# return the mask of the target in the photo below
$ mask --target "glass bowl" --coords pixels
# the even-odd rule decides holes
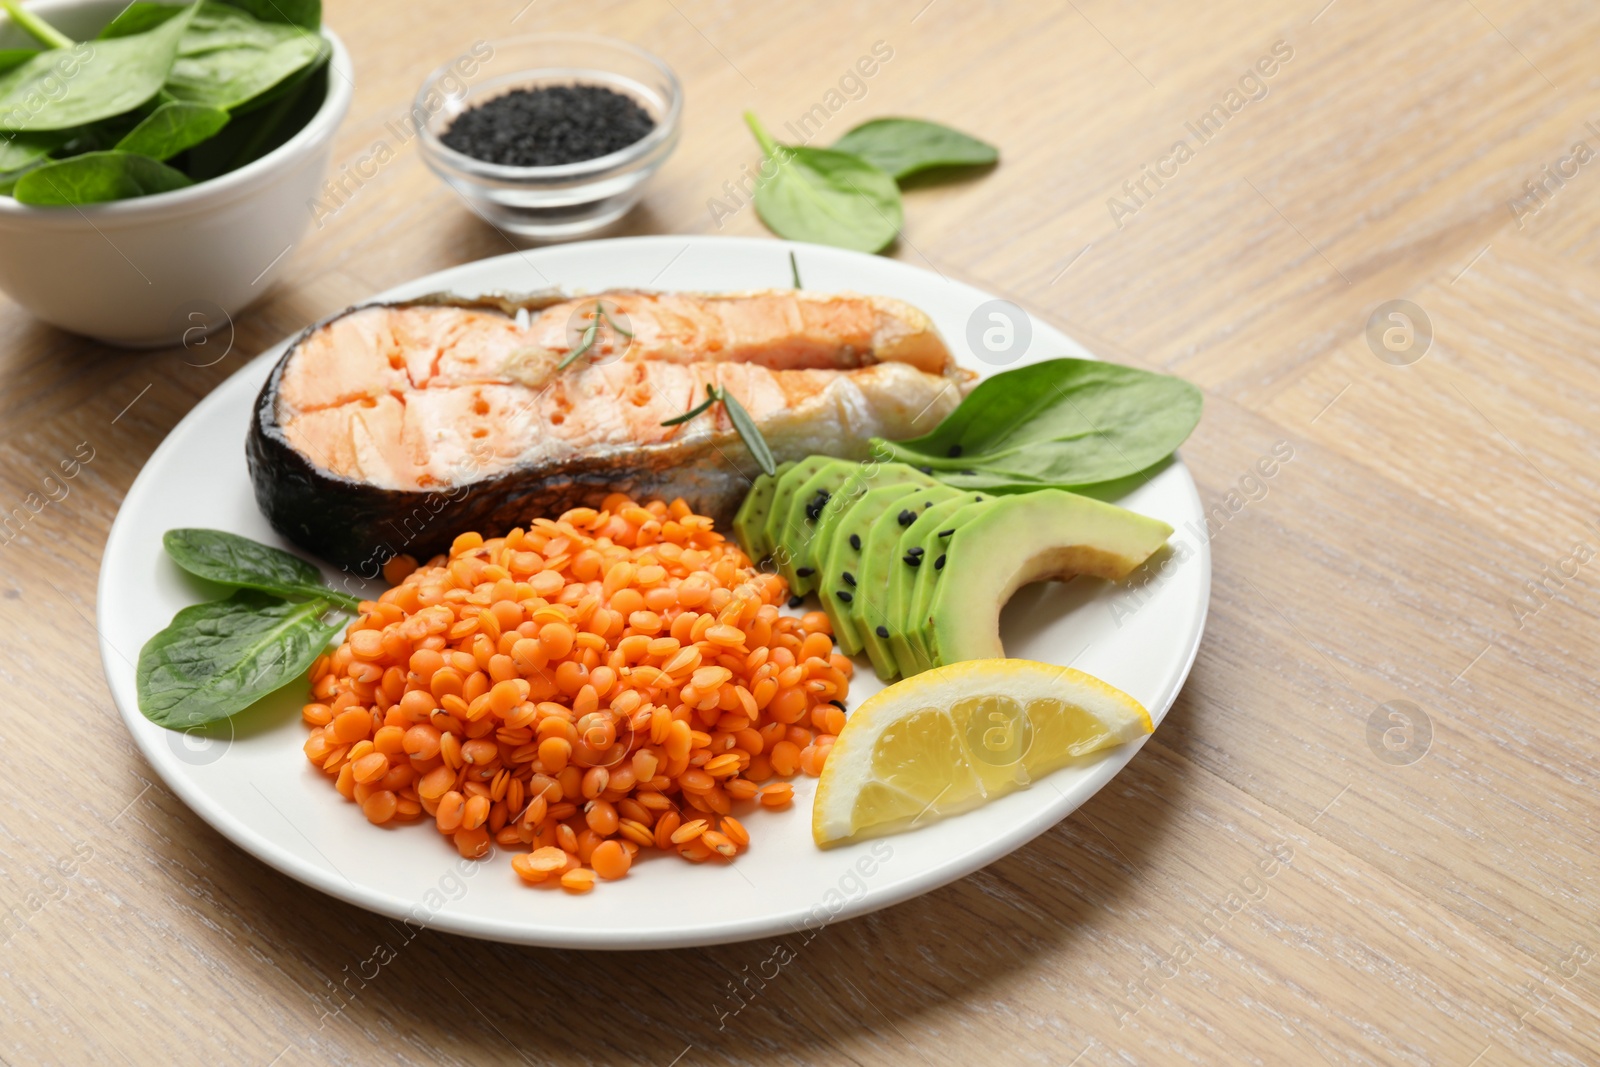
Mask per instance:
[[[492,53],[474,68],[483,76],[470,80],[463,76],[461,60],[440,67],[423,82],[413,110],[421,122],[421,152],[428,166],[458,192],[486,221],[508,233],[537,240],[564,240],[586,235],[621,218],[640,198],[644,185],[677,146],[683,93],[675,73],[659,58],[625,41],[598,35],[578,33],[542,33],[487,43]],[[513,166],[486,162],[451,149],[439,140],[460,113],[510,91],[576,83],[601,86],[630,97],[655,120],[655,128],[643,138],[616,152],[585,161],[554,166]]]

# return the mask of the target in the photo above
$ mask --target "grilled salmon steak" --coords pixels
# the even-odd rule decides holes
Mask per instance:
[[[683,497],[698,511],[726,521],[741,502],[757,467],[720,404],[678,425],[664,425],[705,401],[708,385],[729,393],[749,411],[779,462],[817,453],[865,459],[869,437],[903,438],[928,432],[957,405],[975,376],[959,368],[925,314],[888,298],[781,290],[724,294],[615,291],[576,299],[546,293],[519,299],[435,297],[352,309],[304,332],[285,353],[261,393],[246,449],[257,499],[273,525],[293,541],[364,578],[374,577],[387,557],[405,552],[422,560],[442,550],[464,528],[498,533],[621,490],[639,497]]]

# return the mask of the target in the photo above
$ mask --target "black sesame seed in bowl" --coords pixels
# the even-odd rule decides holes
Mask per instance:
[[[536,240],[561,240],[585,236],[619,219],[638,202],[646,182],[677,145],[683,93],[675,75],[659,58],[626,42],[591,34],[549,33],[489,43],[493,53],[474,80],[465,83],[453,65],[441,68],[425,81],[417,97],[416,114],[429,116],[420,137],[425,163],[464,198],[473,212],[504,232]]]
[[[647,136],[655,127],[655,120],[633,98],[605,87],[580,83],[517,89],[474,106],[457,116],[440,139],[444,145],[472,158],[506,166],[547,167],[587,161],[619,151]]]

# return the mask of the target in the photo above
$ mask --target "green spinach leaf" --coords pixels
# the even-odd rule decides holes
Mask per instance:
[[[45,51],[0,76],[0,130],[65,130],[133,109],[157,94],[178,53],[178,40],[195,12],[191,5],[147,33]]]
[[[47,159],[38,159],[32,163],[18,169],[7,172],[0,172],[0,195],[11,196],[18,181],[26,174],[46,164]]]
[[[161,105],[120,140],[115,146],[117,150],[160,160],[166,160],[212,137],[229,122],[229,113],[222,109],[175,100]]]
[[[62,146],[68,139],[66,132],[53,131],[36,134],[0,134],[0,173],[19,170],[47,157],[49,153]]]
[[[10,70],[38,56],[40,52],[35,49],[0,49],[0,74]]]
[[[939,123],[903,118],[882,118],[868,121],[850,130],[833,145],[834,150],[856,155],[872,163],[899,181],[911,175],[931,168],[993,164],[999,159],[996,147]]]
[[[308,78],[293,77],[287,92],[283,83],[243,108],[233,110],[233,120],[216,136],[190,150],[186,158],[187,171],[198,181],[237,169],[279,147],[304,128],[322,105],[327,93],[327,64],[323,63],[311,68]],[[268,97],[278,97],[266,106],[257,106]]]
[[[155,2],[151,0],[136,0],[126,7],[97,35],[97,39],[107,40],[145,33],[163,24],[184,9],[167,3]]]
[[[223,1],[246,12],[263,22],[288,24],[315,31],[321,27],[322,0],[225,0]]]
[[[325,585],[320,570],[310,563],[288,552],[224,531],[199,528],[182,528],[167,531],[162,541],[166,552],[182,569],[200,578],[226,586],[252,589],[287,597],[325,598],[352,610],[360,603],[359,598],[333,590]]]
[[[77,205],[127,199],[176,190],[194,184],[187,176],[155,159],[120,151],[110,150],[90,152],[50,162],[21,175],[12,194],[20,202],[37,205]]]
[[[752,113],[746,112],[745,119],[773,169],[772,176],[758,183],[755,195],[756,208],[765,224],[781,237],[837,246],[874,253],[891,244],[904,224],[900,193],[893,179],[878,167],[856,156],[841,151],[777,145]]]
[[[1141,472],[1171,454],[1187,437],[1199,420],[1202,404],[1200,390],[1180,379],[1111,363],[1077,359],[1057,359],[1021,367],[986,379],[929,435],[901,442],[873,439],[874,455],[932,469],[937,477],[957,487],[989,490],[1085,487]]]
[[[227,6],[236,8],[261,22],[299,27],[314,32],[321,27],[321,0],[217,0]],[[144,0],[136,0],[125,8],[100,34],[103,39],[146,30],[165,21],[176,9],[170,4]]]
[[[263,22],[231,5],[205,0],[179,44],[178,54],[165,84],[168,91],[181,100],[227,109],[238,108],[304,69],[325,59],[331,48],[325,38],[297,26],[276,22]]]
[[[129,111],[158,94],[176,59],[179,40],[195,12],[195,6],[176,9],[178,13],[146,32],[46,51],[0,76],[0,131],[62,130],[84,125]]]
[[[195,728],[236,714],[267,694],[303,676],[344,622],[322,620],[333,604],[323,599],[291,603],[253,590],[241,590],[225,600],[191,606],[178,612],[169,626],[149,640],[141,651],[137,668],[137,694],[140,711],[153,722],[172,729]]]
[[[286,97],[298,97],[307,86],[307,82],[325,74],[332,52],[327,40],[321,40],[319,55],[310,63],[267,90],[259,94],[232,110],[236,117],[272,105],[284,105]],[[324,80],[314,102],[319,107],[326,95],[326,84]]]

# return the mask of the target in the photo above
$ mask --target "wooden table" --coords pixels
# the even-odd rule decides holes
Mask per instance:
[[[1600,1062],[1600,862],[1595,846],[1596,485],[1600,422],[1600,112],[1600,9],[1579,0],[1321,0],[977,5],[956,0],[735,6],[699,0],[423,0],[386,4],[331,0],[328,18],[353,51],[359,82],[335,160],[352,167],[384,140],[394,154],[293,251],[285,281],[237,322],[233,352],[211,367],[189,350],[123,353],[38,325],[16,306],[0,306],[0,490],[9,509],[85,441],[94,459],[4,552],[5,712],[0,718],[0,1058],[7,1063],[756,1063],[1242,1063],[1575,1064]],[[526,950],[426,932],[342,1001],[332,991],[397,933],[391,922],[305,889],[234,848],[160,785],[125,733],[104,686],[91,628],[100,551],[122,495],[162,436],[211,388],[281,336],[378,289],[510,247],[429,174],[397,126],[423,74],[480,40],[541,29],[592,29],[645,43],[678,69],[688,95],[683,143],[620,233],[764,233],[749,209],[718,220],[708,203],[758,158],[739,112],[753,106],[774,130],[823,104],[822,144],[870,115],[932,116],[999,142],[1004,162],[986,178],[913,191],[896,257],[1002,293],[1110,357],[1185,375],[1206,389],[1206,418],[1184,452],[1210,510],[1215,576],[1210,623],[1192,678],[1157,735],[1107,790],[1028,847],[959,884],[818,935],[734,1017],[734,984],[766,967],[774,942],[617,956]],[[892,50],[856,99],[827,95],[878,40]],[[1411,336],[1379,309],[1392,300],[1412,301]],[[1265,479],[1257,461],[1290,451]]]

